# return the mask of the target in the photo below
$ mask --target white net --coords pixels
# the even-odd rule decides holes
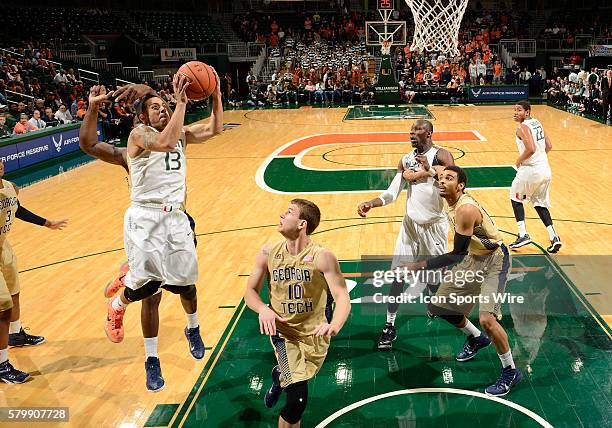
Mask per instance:
[[[381,44],[381,54],[384,55],[388,55],[390,54],[391,46],[391,41],[389,40],[385,41],[384,40]]]
[[[455,56],[459,56],[458,43],[458,35],[461,21],[467,6],[468,0],[406,0],[406,2],[411,9],[415,23],[415,29],[413,41],[410,48],[413,51],[438,51]]]

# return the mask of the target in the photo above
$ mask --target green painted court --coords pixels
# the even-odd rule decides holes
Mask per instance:
[[[464,335],[441,320],[427,318],[423,304],[402,305],[398,314],[398,338],[391,352],[375,351],[375,340],[385,320],[386,305],[371,302],[373,294],[386,292],[385,286],[377,288],[360,276],[362,272],[386,268],[387,262],[343,261],[340,267],[349,280],[353,308],[349,320],[339,335],[334,338],[325,364],[316,377],[309,384],[309,405],[301,425],[307,427],[444,427],[463,426],[486,427],[603,427],[610,426],[612,372],[608,358],[612,343],[609,335],[591,315],[588,307],[556,263],[546,255],[515,256],[507,291],[517,296],[531,296],[524,304],[503,304],[503,324],[507,329],[517,365],[524,373],[523,381],[504,399],[486,397],[482,390],[498,377],[499,360],[492,346],[481,351],[473,361],[457,363],[453,357],[463,344]],[[146,426],[166,426],[176,413],[172,427],[216,426],[274,427],[284,398],[272,409],[267,409],[261,400],[270,382],[270,370],[276,363],[268,338],[260,335],[256,315],[241,303],[214,353],[188,398],[183,405],[159,406]]]
[[[386,120],[409,119],[435,119],[433,114],[425,105],[360,105],[358,106],[349,106],[344,118],[344,120]]]

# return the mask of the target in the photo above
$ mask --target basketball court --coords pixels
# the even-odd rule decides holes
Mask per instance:
[[[12,362],[35,377],[21,386],[2,386],[0,406],[68,406],[71,422],[40,426],[146,426],[275,427],[281,403],[274,409],[265,408],[262,401],[275,360],[268,338],[258,334],[257,318],[241,299],[255,255],[264,243],[280,239],[275,225],[292,197],[306,197],[321,207],[323,219],[313,239],[336,252],[351,291],[352,313],[342,332],[334,339],[322,370],[311,383],[309,405],[301,426],[501,426],[610,426],[611,349],[609,284],[612,246],[612,198],[608,184],[612,130],[604,125],[546,106],[534,106],[532,115],[541,121],[555,146],[550,154],[553,176],[551,213],[565,246],[557,256],[543,253],[549,237],[532,207],[526,208],[528,230],[536,244],[519,249],[507,291],[527,298],[524,305],[504,303],[502,320],[524,380],[503,399],[487,398],[482,390],[498,376],[499,360],[491,346],[470,362],[461,364],[453,359],[464,338],[444,322],[427,318],[421,305],[402,305],[398,318],[398,339],[392,352],[375,351],[375,342],[385,320],[386,305],[373,302],[376,290],[362,278],[373,266],[364,266],[363,256],[391,254],[404,211],[405,196],[390,206],[374,209],[365,220],[355,213],[358,203],[376,196],[387,185],[400,157],[411,149],[407,134],[414,119],[401,119],[404,108],[382,107],[394,120],[347,120],[350,110],[374,110],[370,107],[226,111],[223,122],[237,124],[206,144],[188,146],[188,210],[197,222],[200,279],[197,285],[201,329],[207,352],[203,362],[191,359],[183,333],[186,318],[176,296],[164,294],[160,308],[159,354],[167,388],[156,394],[146,392],[138,303],[129,307],[125,319],[126,337],[120,345],[107,341],[103,328],[107,305],[102,290],[125,259],[122,240],[123,214],[130,203],[123,169],[84,157],[70,159],[63,168],[14,179],[25,186],[19,194],[22,205],[49,218],[70,218],[70,226],[60,233],[16,221],[10,237],[21,272],[22,323],[48,339],[42,347],[10,349]],[[508,195],[516,153],[512,105],[484,106],[427,106],[415,112],[431,114],[435,129],[434,141],[451,152],[460,166],[469,168],[468,190],[485,206],[510,243],[517,232]]]

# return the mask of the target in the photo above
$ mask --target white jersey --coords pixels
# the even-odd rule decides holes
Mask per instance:
[[[174,150],[170,152],[163,152],[145,151],[133,159],[128,156],[128,164],[130,175],[130,189],[132,202],[138,205],[164,205],[168,204],[175,205],[180,205],[184,204],[186,193],[186,163],[185,152],[186,140],[185,133],[181,132],[180,138]],[[155,129],[145,125],[140,125],[131,132],[159,132]]]
[[[429,176],[419,180],[415,183],[408,183],[407,194],[407,198],[406,215],[419,224],[423,225],[440,221],[446,218],[443,208],[443,198],[440,197],[436,181],[433,177]],[[417,152],[416,149],[402,158],[402,163],[405,170],[418,171],[422,169],[421,165],[416,161]],[[430,166],[437,165],[436,158],[439,147],[433,146],[424,154]]]
[[[535,151],[532,156],[523,162],[521,166],[542,167],[549,168],[548,160],[545,148],[545,140],[543,126],[537,119],[530,118],[523,121],[522,123],[528,127],[531,133],[535,147]],[[517,136],[516,139],[516,143],[520,154],[522,154],[525,150],[524,142]]]

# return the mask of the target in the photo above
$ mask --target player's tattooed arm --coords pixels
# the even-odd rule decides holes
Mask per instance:
[[[86,153],[105,162],[122,166],[127,170],[126,148],[117,148],[104,142],[98,141],[97,128],[98,113],[100,104],[105,101],[108,94],[104,86],[94,86],[90,89],[89,100],[89,106],[81,125],[79,137],[79,142],[81,150]]]
[[[213,68],[217,84],[214,92],[211,98],[213,103],[213,107],[209,122],[205,124],[197,124],[183,127],[187,140],[187,144],[197,143],[201,143],[213,137],[222,133],[223,129],[223,106],[220,88],[220,80],[216,72]]]
[[[180,135],[174,140],[170,140],[166,135],[165,139],[163,133],[159,133],[145,126],[139,126],[131,132],[128,138],[128,152],[131,158],[138,156],[143,151],[168,152],[173,151],[176,147]],[[169,124],[165,127],[168,128]]]
[[[259,314],[260,334],[272,335],[276,335],[276,322],[285,322],[286,320],[281,317],[262,301],[260,294],[263,284],[264,279],[268,273],[268,266],[267,262],[269,254],[269,248],[265,245],[257,255],[255,264],[248,279],[244,298],[245,302],[250,309]]]
[[[116,90],[112,95],[115,99],[115,102],[124,101],[129,105],[133,104],[136,100],[140,99],[148,95],[154,96],[158,96],[157,92],[150,87],[146,85],[142,84],[129,84],[121,87]]]
[[[316,327],[312,334],[319,336],[333,336],[337,335],[344,325],[349,315],[351,308],[350,298],[344,277],[341,272],[337,258],[331,251],[325,250],[317,257],[316,264],[317,269],[322,272],[328,285],[335,302],[335,307],[332,319],[329,323],[322,324]]]

